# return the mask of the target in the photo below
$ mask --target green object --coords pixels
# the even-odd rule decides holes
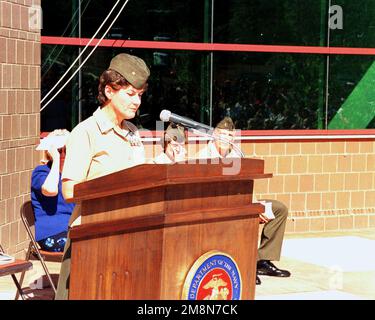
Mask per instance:
[[[373,63],[355,88],[330,122],[327,129],[366,129],[375,116],[375,63]]]

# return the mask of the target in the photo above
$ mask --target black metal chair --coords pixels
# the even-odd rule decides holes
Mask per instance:
[[[20,209],[21,219],[25,227],[27,232],[30,239],[28,250],[26,256],[26,261],[33,259],[39,260],[41,263],[48,280],[55,294],[56,294],[56,287],[52,279],[51,275],[45,262],[48,261],[61,262],[63,257],[63,252],[51,252],[42,250],[38,244],[35,239],[35,218],[31,202],[30,200],[24,203]],[[22,285],[24,278],[25,272],[22,272],[20,280],[20,284]]]

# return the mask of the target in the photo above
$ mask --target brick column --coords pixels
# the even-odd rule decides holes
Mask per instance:
[[[30,179],[32,170],[39,163],[39,155],[35,148],[39,141],[40,127],[40,67],[41,55],[40,30],[29,29],[29,10],[32,5],[40,6],[40,0],[0,0],[0,243],[8,253],[21,257],[25,256],[24,249],[28,243],[26,233],[20,218],[20,208],[23,202],[30,198]]]

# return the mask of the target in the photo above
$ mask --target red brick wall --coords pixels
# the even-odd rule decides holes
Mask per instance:
[[[30,197],[30,178],[32,170],[39,161],[39,155],[34,149],[39,140],[40,124],[40,61],[41,57],[40,30],[29,30],[29,8],[33,5],[40,5],[40,0],[13,0],[6,1],[0,0],[0,243],[8,252],[24,258],[24,249],[27,244],[27,236],[20,219],[19,211],[21,204]]]
[[[243,147],[247,155],[264,159],[266,171],[275,174],[272,179],[255,182],[255,193],[257,197],[277,199],[285,203],[290,209],[289,219],[287,223],[287,232],[316,232],[355,229],[375,227],[375,141],[350,141],[336,141],[321,140],[314,142],[292,142],[280,143],[276,142],[264,143],[245,143]]]

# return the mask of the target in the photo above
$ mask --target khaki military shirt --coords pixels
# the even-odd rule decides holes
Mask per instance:
[[[99,107],[91,117],[77,125],[72,131],[68,139],[66,146],[66,156],[62,175],[62,179],[67,179],[72,180],[78,183],[89,180],[141,164],[145,163],[145,151],[137,129],[133,124],[127,121],[123,121],[120,128],[110,121],[105,113]],[[71,216],[71,222],[80,215],[78,205]]]

